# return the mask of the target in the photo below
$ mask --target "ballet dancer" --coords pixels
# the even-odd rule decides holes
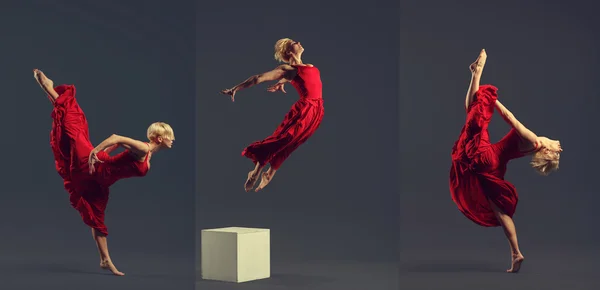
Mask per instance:
[[[50,136],[50,143],[54,156],[56,170],[63,179],[65,188],[69,195],[70,203],[80,214],[84,223],[90,227],[100,255],[100,266],[118,276],[124,276],[114,265],[108,251],[107,242],[108,231],[104,222],[105,212],[109,197],[109,187],[120,179],[145,176],[150,168],[150,160],[153,155],[162,149],[171,148],[175,139],[172,128],[166,123],[158,122],[151,124],[147,131],[148,143],[117,135],[112,135],[94,148],[90,141],[87,120],[75,97],[76,90],[74,85],[62,85],[55,87],[52,80],[47,77],[41,70],[33,69],[34,77],[45,92],[53,105],[52,117],[53,121]],[[123,152],[110,157],[110,153],[119,147],[126,148]]]
[[[506,271],[512,273],[518,272],[524,259],[518,245],[516,229],[512,218],[515,212],[518,200],[518,195],[514,185],[503,179],[510,160],[530,155],[532,156],[530,164],[539,174],[546,175],[559,168],[559,160],[562,149],[559,141],[537,135],[523,125],[505,106],[498,101],[497,88],[491,85],[479,85],[487,57],[486,51],[482,50],[477,59],[470,67],[472,75],[469,89],[466,96],[465,107],[467,115],[465,124],[458,139],[452,149],[452,164],[450,172],[449,185],[452,199],[464,215],[477,224],[486,227],[501,226],[509,242],[511,253],[511,268]],[[492,144],[489,138],[488,127],[495,109],[512,128],[499,142]]]
[[[254,192],[260,191],[269,184],[275,174],[289,155],[314,134],[320,125],[324,114],[324,109],[322,95],[322,83],[320,77],[320,71],[313,64],[304,64],[301,58],[304,51],[301,43],[288,38],[277,40],[275,47],[275,59],[284,63],[271,71],[252,76],[243,82],[229,89],[222,90],[221,93],[230,96],[232,101],[235,101],[236,92],[264,82],[280,80],[275,84],[267,88],[267,92],[285,91],[284,84],[289,81],[296,89],[301,98],[293,106],[273,134],[265,139],[251,144],[243,150],[242,155],[252,160],[256,167],[248,173],[247,181],[244,186],[246,193],[256,186],[259,174],[262,180]],[[271,167],[265,172],[260,174],[268,162]]]

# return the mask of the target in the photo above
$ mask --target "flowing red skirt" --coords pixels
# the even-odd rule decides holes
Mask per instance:
[[[69,194],[70,203],[80,214],[85,224],[95,229],[104,235],[108,235],[108,231],[104,221],[104,214],[109,196],[109,188],[96,181],[94,176],[89,175],[87,162],[89,154],[93,148],[89,138],[89,132],[87,120],[83,111],[78,104],[75,98],[76,90],[74,85],[62,85],[55,88],[59,96],[54,103],[54,107],[51,115],[53,120],[50,136],[50,143],[54,156],[56,170],[63,179],[64,187]],[[99,154],[99,158],[103,159],[104,155]]]
[[[462,129],[461,133],[452,150],[452,163],[449,176],[449,185],[452,199],[463,214],[476,224],[487,227],[501,226],[490,205],[490,200],[511,218],[515,213],[518,201],[518,195],[514,185],[504,179],[506,165],[509,160],[506,156],[517,157],[523,155],[516,152],[501,151],[499,144],[510,140],[505,138],[499,143],[492,145],[489,139],[488,126],[492,118],[497,97],[497,88],[490,85],[481,85],[468,109],[466,122]],[[509,150],[517,150],[518,146],[509,146]]]
[[[255,163],[265,164],[269,162],[274,170],[279,169],[282,164],[289,156],[289,155],[312,136],[321,124],[324,114],[323,99],[300,99],[293,105],[281,124],[277,128],[269,137],[261,141],[254,142],[242,151],[242,156],[249,158]]]

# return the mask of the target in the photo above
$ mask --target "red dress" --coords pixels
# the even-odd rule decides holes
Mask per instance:
[[[84,223],[105,235],[109,234],[104,223],[104,214],[109,198],[109,188],[112,184],[121,179],[138,176],[145,176],[149,169],[148,162],[148,154],[143,162],[138,161],[128,150],[112,156],[103,151],[97,154],[98,158],[105,162],[95,164],[96,171],[93,175],[89,175],[88,158],[93,147],[89,138],[88,124],[84,113],[78,104],[75,97],[76,90],[74,85],[62,85],[55,88],[59,96],[54,103],[54,108],[51,115],[53,120],[50,138],[50,143],[54,156],[56,169],[64,181],[64,186],[70,196],[71,205],[80,213]]]
[[[492,227],[500,225],[495,216],[489,203],[488,199],[495,203],[500,209],[510,217],[514,215],[518,201],[518,195],[514,185],[504,179],[508,161],[525,156],[528,152],[521,152],[519,148],[521,138],[513,127],[498,143],[491,144],[488,131],[488,126],[492,118],[497,98],[497,88],[490,85],[481,85],[467,111],[466,123],[462,129],[461,133],[452,150],[452,163],[449,181],[451,196],[461,212],[468,218],[481,226]]]
[[[277,170],[288,157],[295,150],[309,138],[313,135],[321,123],[324,113],[324,109],[322,95],[322,84],[318,68],[311,66],[294,66],[297,70],[297,75],[291,82],[301,97],[292,107],[282,122],[271,136],[261,141],[254,142],[243,150],[242,155],[253,160],[254,163],[260,162],[262,164],[270,163],[272,169]]]

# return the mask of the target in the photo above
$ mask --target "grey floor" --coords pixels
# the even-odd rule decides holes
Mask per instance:
[[[509,274],[504,272],[509,266],[508,250],[504,251],[492,248],[469,251],[462,249],[426,250],[404,251],[402,255],[403,262],[400,264],[399,289],[424,290],[457,290],[484,289],[488,290],[501,289],[519,290],[523,289],[558,290],[566,289],[573,290],[585,290],[600,289],[600,281],[596,273],[600,265],[600,256],[595,248],[577,248],[550,249],[546,248],[534,249],[528,249],[525,254],[526,260],[523,264],[520,272],[516,274]]]
[[[97,257],[84,253],[76,253],[67,250],[59,251],[54,250],[50,253],[45,254],[37,253],[21,253],[10,256],[3,256],[0,265],[1,277],[0,288],[15,290],[52,289],[87,289],[91,290],[100,289],[144,289],[148,290],[155,289],[193,289],[193,275],[189,270],[190,264],[180,258],[145,254],[129,255],[123,254],[118,256],[118,266],[121,271],[125,272],[127,276],[119,277],[113,276],[98,267]],[[93,248],[89,251],[94,255]]]
[[[176,223],[186,217],[187,212],[172,217],[165,215],[159,217],[165,224],[160,224],[153,219],[152,213],[159,210],[160,204],[135,207],[127,203],[125,196],[114,196],[110,205],[109,228],[109,246],[111,257],[119,270],[125,273],[125,277],[116,277],[99,268],[99,256],[89,228],[83,224],[77,212],[71,208],[65,192],[56,191],[8,195],[12,198],[3,200],[5,206],[0,213],[0,227],[2,234],[0,241],[0,290],[93,290],[97,289],[126,290],[142,289],[147,290],[190,290],[194,288],[193,229],[173,228]],[[56,197],[41,201],[30,197],[45,195]]]
[[[231,226],[267,228],[271,230],[271,278],[267,279],[242,283],[231,283],[201,280],[200,262],[196,263],[196,290],[224,290],[233,289],[279,290],[283,289],[300,290],[398,290],[398,257],[396,229],[398,228],[395,220],[382,217],[382,221],[367,219],[380,216],[373,214],[365,217],[363,212],[346,213],[329,210],[322,212],[297,208],[287,208],[283,206],[267,206],[258,199],[270,198],[271,202],[290,198],[282,195],[271,197],[265,196],[255,195],[247,197],[247,207],[238,206],[236,210],[203,207],[197,211],[199,215],[196,225],[198,230]],[[200,252],[201,239],[197,241],[197,251]],[[296,204],[281,202],[289,207]]]
[[[318,261],[301,261],[282,263],[272,263],[272,278],[236,284],[223,282],[202,280],[198,274],[196,285],[196,290],[203,290],[207,289],[216,290],[254,289],[259,290],[278,290],[282,289],[305,290],[363,290],[367,289],[380,290],[394,290],[399,289],[398,280],[398,268],[396,263],[357,262],[349,261]]]

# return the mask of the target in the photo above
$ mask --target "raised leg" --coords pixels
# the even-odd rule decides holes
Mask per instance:
[[[100,267],[104,269],[110,270],[114,275],[120,276],[124,276],[125,274],[117,270],[112,261],[109,254],[107,244],[107,237],[103,234],[99,232],[92,228],[92,234],[96,243],[100,256],[101,260],[100,261]]]
[[[465,104],[465,108],[467,111],[471,103],[475,94],[479,89],[480,81],[485,64],[487,56],[485,49],[482,49],[478,57],[475,62],[470,65],[470,68],[472,75],[469,88],[466,97]]]
[[[54,89],[53,85],[53,81],[45,76],[45,75],[42,71],[38,69],[34,69],[33,71],[34,73],[34,77],[38,83],[47,94],[52,97],[52,101],[54,102],[59,96],[59,95]]]
[[[490,200],[489,201],[490,205],[502,227],[507,238],[509,242],[511,253],[511,259],[512,261],[511,268],[506,271],[509,273],[517,273],[520,269],[521,264],[524,260],[524,257],[521,252],[519,248],[517,237],[516,228],[512,218],[507,215],[503,212]]]

